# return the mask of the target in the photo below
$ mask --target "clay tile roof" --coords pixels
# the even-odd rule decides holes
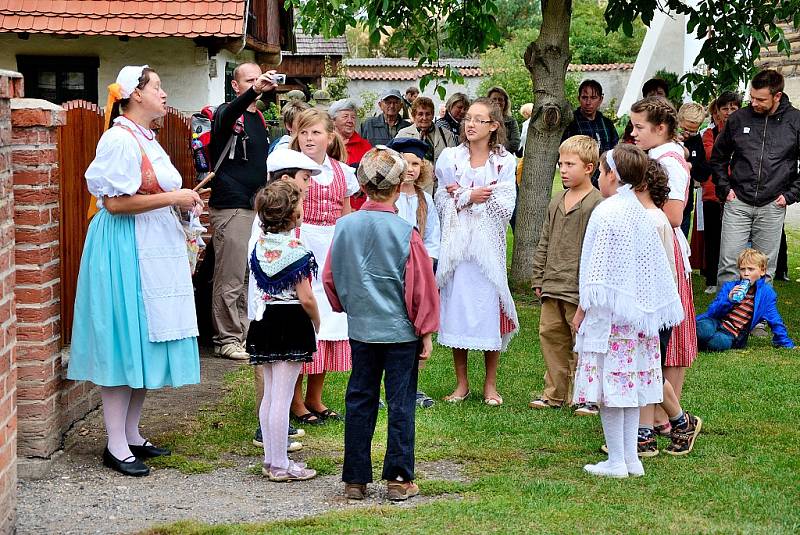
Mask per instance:
[[[417,61],[405,58],[350,58],[345,61],[348,77],[354,80],[399,81],[412,81],[418,79],[431,71],[430,67],[417,67]],[[449,59],[441,58],[440,64],[458,68],[462,75],[466,77],[481,77],[480,61],[476,59]]]
[[[348,52],[347,42],[345,37],[338,37],[327,39],[317,36],[312,36],[304,34],[299,30],[295,30],[296,52],[294,53],[284,51],[284,55],[313,56],[346,56]]]
[[[244,30],[244,13],[246,0],[14,0],[0,0],[0,32],[59,33],[80,33],[86,35],[110,35],[134,37],[241,37]]]
[[[353,80],[398,81],[409,81],[416,80],[430,72],[430,67],[417,67],[417,61],[405,58],[350,58],[345,61],[348,77]],[[479,59],[448,59],[442,58],[440,64],[457,68],[464,77],[478,77],[482,76]],[[633,69],[633,64],[613,64],[575,65],[571,64],[567,69],[571,72],[590,72],[620,70],[629,70]]]
[[[625,70],[632,70],[635,65],[631,63],[615,63],[611,64],[571,64],[567,67],[569,72],[595,72],[602,71]]]

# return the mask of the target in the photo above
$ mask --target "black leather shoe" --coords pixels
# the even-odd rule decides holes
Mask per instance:
[[[140,477],[149,475],[150,470],[144,463],[134,456],[131,456],[122,461],[115,458],[106,447],[103,453],[103,465],[127,476]]]
[[[147,441],[142,445],[128,445],[131,451],[138,459],[145,459],[162,456],[167,456],[171,455],[171,451],[166,448],[160,448]]]

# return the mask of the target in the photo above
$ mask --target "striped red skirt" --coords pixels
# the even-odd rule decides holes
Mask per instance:
[[[695,317],[695,313],[690,275],[686,274],[681,250],[677,239],[673,239],[675,259],[678,276],[678,291],[684,312],[684,320],[674,328],[667,349],[665,367],[690,367],[697,355],[698,350]]]
[[[302,374],[317,374],[325,372],[339,372],[350,371],[352,366],[351,361],[351,351],[349,340],[338,340],[334,341],[322,340],[318,340],[317,345],[317,351],[313,357],[313,362],[304,363],[302,369]]]

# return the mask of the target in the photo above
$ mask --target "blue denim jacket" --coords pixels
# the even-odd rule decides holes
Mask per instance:
[[[783,321],[777,309],[777,295],[772,286],[767,283],[763,277],[756,282],[753,315],[749,328],[742,331],[734,341],[732,347],[737,349],[745,347],[751,329],[763,320],[766,321],[773,333],[773,345],[777,347],[792,348],[796,346],[789,336]],[[705,313],[697,316],[697,321],[706,318],[713,318],[721,321],[730,311],[734,304],[728,297],[732,289],[740,281],[729,281],[722,286],[713,302],[709,306]]]

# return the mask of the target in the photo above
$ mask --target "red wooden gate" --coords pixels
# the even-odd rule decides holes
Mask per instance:
[[[88,224],[87,214],[90,198],[83,175],[95,156],[95,149],[103,131],[104,121],[102,110],[96,105],[87,101],[77,100],[63,104],[67,117],[66,124],[58,129],[58,152],[60,176],[61,325],[62,344],[67,345],[70,341],[73,321],[73,311],[80,260]],[[184,179],[184,187],[192,187],[195,175],[189,141],[191,137],[190,119],[173,108],[168,108],[168,114],[157,124],[159,141]]]

